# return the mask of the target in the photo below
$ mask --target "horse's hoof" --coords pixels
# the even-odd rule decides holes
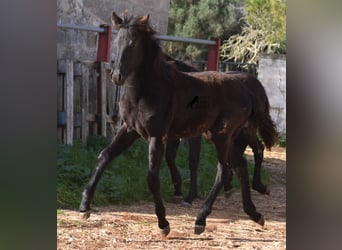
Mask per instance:
[[[235,192],[233,191],[235,190],[231,189],[227,191],[225,191],[225,197],[228,198]]]
[[[195,225],[194,233],[198,235],[204,232],[205,230],[205,226],[201,225]]]
[[[169,224],[166,228],[162,229],[160,229],[160,233],[162,237],[166,237],[170,232],[170,227]]]
[[[188,202],[184,201],[183,201],[181,205],[182,207],[189,208],[193,205],[192,204]]]
[[[90,211],[86,211],[84,212],[80,212],[81,219],[87,220],[90,216]]]
[[[183,198],[183,196],[175,196],[177,195],[173,196],[173,200],[172,198],[173,202],[173,203],[177,203],[178,204],[182,202]]]
[[[256,222],[260,225],[263,226],[264,226],[265,222],[265,220],[263,216],[261,215],[260,219]]]
[[[258,192],[263,195],[270,195],[270,190],[267,185],[265,186],[260,187],[260,186],[253,185],[252,188],[254,190]]]

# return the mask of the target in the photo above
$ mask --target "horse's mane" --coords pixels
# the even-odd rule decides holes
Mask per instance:
[[[173,63],[177,69],[183,72],[197,72],[200,71],[193,66],[183,62],[174,58],[169,55],[165,54],[165,61],[166,59],[169,63]]]

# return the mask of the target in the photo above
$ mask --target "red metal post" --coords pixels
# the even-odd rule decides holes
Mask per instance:
[[[97,61],[102,61],[109,62],[110,58],[110,49],[112,33],[112,26],[107,24],[103,24],[99,26],[105,29],[105,31],[100,33],[99,32],[98,44],[97,57]]]
[[[219,53],[221,40],[218,38],[212,38],[210,39],[216,41],[216,44],[214,45],[209,45],[208,54],[208,59],[207,70],[210,71],[218,71],[219,57]]]
[[[109,62],[110,60],[110,49],[112,33],[112,26],[107,24],[103,24],[99,27],[104,28],[104,32],[100,32],[99,35],[98,39],[97,60],[98,64],[97,71],[99,75],[97,79],[97,113],[99,117],[102,113],[102,103],[101,82],[101,71],[100,62]],[[101,119],[98,119],[98,124],[97,131],[98,129],[98,134],[101,134]],[[108,73],[106,70],[106,78],[108,78]]]

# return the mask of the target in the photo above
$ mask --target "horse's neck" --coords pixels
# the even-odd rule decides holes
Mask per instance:
[[[153,92],[156,90],[155,86],[156,84],[152,77],[147,74],[145,74],[142,72],[134,72],[136,73],[130,75],[126,80],[122,96],[126,99],[130,99],[130,102],[136,102],[140,100],[138,99],[144,98],[145,95],[149,93]]]
[[[139,99],[147,97],[150,98],[151,95],[159,95],[166,91],[170,86],[170,85],[166,79],[167,71],[168,69],[163,57],[162,51],[159,50],[152,56],[145,59],[141,66],[126,79],[124,94],[126,99],[130,99],[130,102],[137,102]]]
[[[150,88],[154,90],[159,89],[160,87],[163,83],[165,79],[163,79],[164,77],[165,70],[162,65],[166,63],[158,57],[162,56],[163,55],[158,55],[155,57],[148,60],[150,61],[145,61],[135,72],[130,75],[128,81],[127,80],[127,85],[131,87],[134,87],[136,91],[144,89],[145,90]]]

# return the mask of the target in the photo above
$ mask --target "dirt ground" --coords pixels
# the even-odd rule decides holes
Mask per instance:
[[[270,179],[269,187],[272,193],[267,197],[252,190],[252,199],[259,212],[263,214],[266,221],[263,227],[249,219],[247,215],[243,212],[242,207],[240,191],[236,190],[229,199],[219,196],[214,204],[212,212],[207,219],[206,231],[200,235],[194,235],[194,227],[195,219],[201,205],[201,200],[195,200],[191,208],[185,208],[177,204],[165,203],[167,218],[170,224],[171,231],[167,238],[162,238],[159,233],[153,203],[149,202],[141,202],[131,205],[117,205],[95,208],[96,212],[93,212],[88,220],[82,220],[78,211],[64,210],[57,212],[57,249],[63,250],[74,249],[178,249],[286,249],[286,148],[274,148],[271,152],[265,151],[263,167],[270,173]],[[251,149],[247,149],[247,157],[252,157]]]

